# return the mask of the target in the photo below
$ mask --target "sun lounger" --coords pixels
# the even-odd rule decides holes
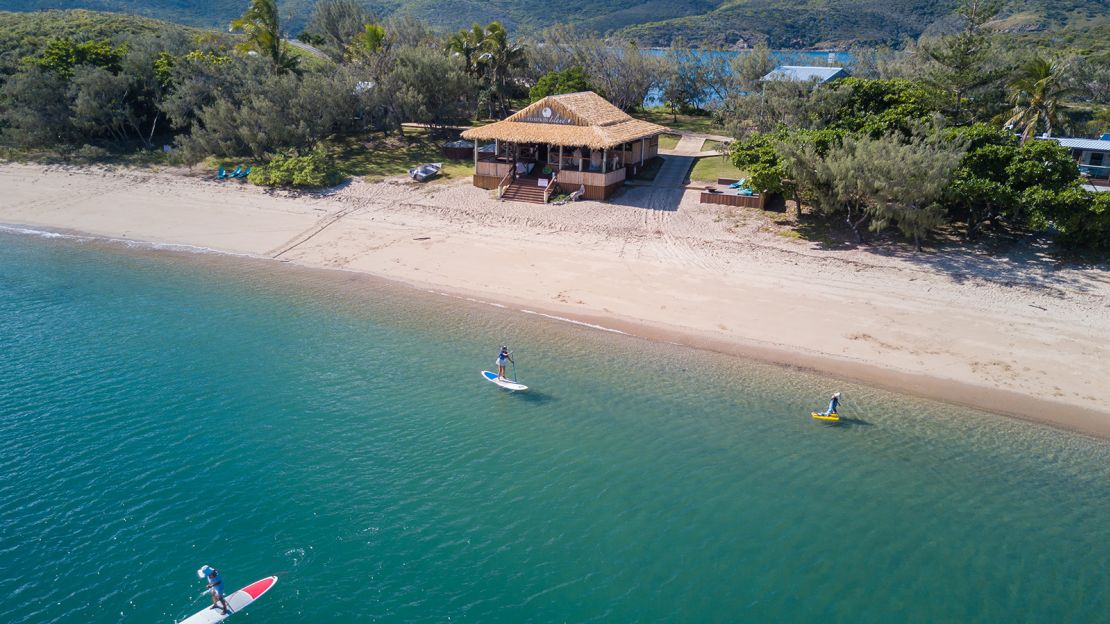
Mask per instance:
[[[220,166],[216,177],[221,180],[227,178],[227,173],[224,168],[225,167]]]
[[[250,173],[252,168],[248,166],[247,168],[242,171],[238,177],[241,178],[247,178],[247,177]]]
[[[229,175],[228,177],[234,178],[239,177],[242,172],[242,167],[241,165],[236,168],[234,172]]]

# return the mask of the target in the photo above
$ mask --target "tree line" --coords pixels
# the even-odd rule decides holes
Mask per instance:
[[[412,18],[378,19],[358,0],[321,0],[299,39],[325,53],[322,60],[293,47],[283,29],[275,0],[251,0],[246,12],[230,24],[231,34],[210,32],[194,37],[176,29],[94,38],[67,36],[46,39],[15,62],[0,66],[0,142],[21,149],[51,149],[71,153],[173,144],[187,161],[195,162],[209,155],[264,158],[289,151],[311,151],[325,139],[378,131],[400,133],[405,121],[438,126],[504,116],[524,99],[544,74],[566,70],[583,74],[575,89],[598,88],[625,110],[637,107],[653,84],[654,67],[634,44],[579,35],[568,29],[554,29],[538,45],[523,46],[497,21],[451,33],[437,33]]]
[[[715,114],[737,139],[729,148],[733,164],[750,173],[749,183],[760,192],[780,193],[795,201],[796,210],[842,220],[859,242],[868,234],[895,228],[919,248],[929,235],[951,225],[960,226],[968,239],[1032,230],[1055,230],[1059,243],[1076,248],[1110,248],[1110,193],[1085,191],[1076,162],[1066,147],[1037,137],[1071,131],[1077,136],[1093,136],[1110,129],[1109,106],[1110,68],[1073,55],[1014,49],[1003,35],[986,27],[1000,5],[988,0],[963,0],[957,8],[959,28],[947,35],[910,42],[900,50],[857,51],[853,77],[824,84],[757,80],[774,65],[765,49],[742,58],[731,75],[732,88]]]
[[[335,181],[325,148],[333,141],[375,133],[402,134],[406,121],[441,126],[502,117],[525,103],[556,93],[594,89],[623,110],[636,112],[650,92],[661,93],[676,120],[679,112],[712,115],[723,130],[736,137],[729,154],[760,192],[779,192],[797,201],[798,209],[842,219],[861,241],[868,233],[894,227],[919,245],[945,224],[960,223],[969,238],[1027,227],[1054,227],[1063,241],[1086,246],[1109,246],[1107,194],[1091,195],[1079,186],[1078,171],[1064,149],[1031,138],[1045,131],[1090,134],[1110,127],[1110,69],[1085,57],[1020,49],[987,26],[998,6],[989,0],[963,0],[950,34],[907,42],[899,49],[855,50],[851,78],[824,85],[762,80],[780,61],[766,46],[726,58],[678,45],[660,53],[643,50],[633,41],[587,33],[568,26],[553,27],[523,43],[497,21],[443,34],[411,18],[380,19],[358,0],[321,0],[299,39],[325,58],[292,47],[273,0],[251,0],[244,15],[230,24],[231,33],[129,28],[117,36],[92,36],[26,37],[0,55],[0,143],[11,148],[93,158],[116,152],[173,146],[174,157],[193,164],[208,157],[247,158],[266,165],[252,170],[252,182],[317,186]]]

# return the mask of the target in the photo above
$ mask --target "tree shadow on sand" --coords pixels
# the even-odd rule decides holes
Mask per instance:
[[[1099,276],[1088,272],[1092,270],[1103,272],[1110,270],[1110,262],[1106,256],[1081,257],[1064,255],[1046,235],[1021,235],[1008,237],[995,237],[976,243],[948,238],[940,241],[920,252],[915,251],[910,244],[891,244],[865,245],[860,248],[877,256],[894,258],[947,275],[952,281],[960,284],[977,282],[990,283],[1006,287],[1021,287],[1047,290],[1059,295],[1092,292],[1097,282],[1110,283],[1110,276]]]

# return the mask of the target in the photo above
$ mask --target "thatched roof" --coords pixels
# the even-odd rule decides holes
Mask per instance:
[[[605,149],[669,131],[666,127],[633,118],[592,91],[545,97],[501,121],[464,131],[461,137],[473,140],[498,140],[519,143],[542,143],[572,147],[585,146],[594,149]]]

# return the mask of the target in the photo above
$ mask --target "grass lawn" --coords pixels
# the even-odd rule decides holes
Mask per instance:
[[[361,177],[372,182],[393,176],[406,175],[409,169],[421,164],[441,161],[445,167],[433,181],[439,181],[457,179],[473,175],[473,159],[446,159],[440,149],[442,143],[452,140],[451,137],[433,136],[425,129],[406,128],[404,136],[375,134],[363,141],[348,141],[335,146],[333,153],[338,167],[345,176]]]
[[[676,130],[713,134],[725,134],[724,128],[716,123],[711,115],[689,115],[679,114],[676,122],[668,109],[664,107],[658,107],[632,113],[632,116],[641,119],[669,127]]]
[[[659,136],[659,148],[664,149],[671,150],[675,148],[680,140],[680,136],[669,134],[663,134]]]
[[[716,151],[719,153],[723,153],[726,148],[726,144],[718,141],[706,140],[703,146],[703,151]]]
[[[716,183],[718,178],[725,178],[738,179],[746,177],[745,173],[734,166],[726,156],[712,156],[698,159],[691,172],[690,176],[691,182]]]

